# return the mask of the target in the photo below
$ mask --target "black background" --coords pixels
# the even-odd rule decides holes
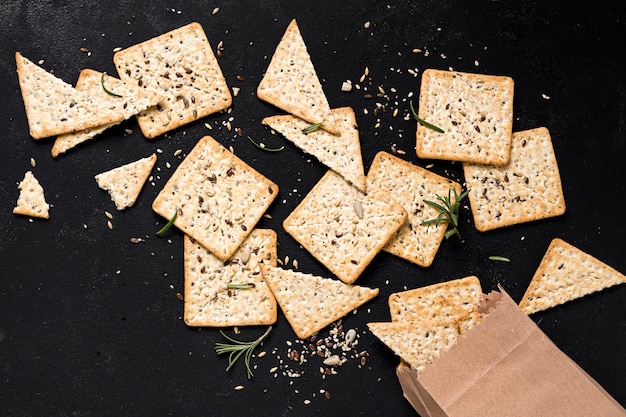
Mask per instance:
[[[417,415],[403,397],[394,372],[398,359],[367,330],[366,322],[390,319],[386,300],[390,293],[474,274],[480,277],[485,292],[501,284],[516,301],[520,299],[552,238],[560,237],[625,273],[624,161],[626,156],[626,11],[618,5],[607,8],[598,3],[579,8],[567,2],[493,1],[261,1],[29,1],[5,0],[0,3],[0,132],[0,416],[194,416]],[[468,205],[461,209],[463,241],[445,240],[431,268],[421,268],[381,252],[356,283],[381,289],[379,297],[343,320],[343,327],[359,330],[359,351],[368,351],[366,367],[351,359],[326,379],[320,373],[321,359],[313,357],[301,364],[287,360],[288,342],[297,340],[282,314],[264,345],[265,357],[253,358],[255,377],[248,382],[242,362],[226,373],[227,359],[214,353],[214,343],[222,340],[217,329],[191,329],[182,322],[182,234],[173,228],[164,239],[154,234],[166,221],[151,211],[150,204],[180,161],[202,135],[210,134],[280,186],[280,195],[259,225],[278,231],[280,258],[298,259],[300,271],[326,275],[330,274],[284,232],[280,223],[326,171],[323,166],[262,126],[260,119],[280,111],[258,100],[254,92],[277,44],[291,19],[296,18],[332,108],[351,105],[357,113],[366,171],[377,151],[395,148],[407,152],[401,157],[462,182],[461,164],[420,160],[414,154],[415,123],[406,117],[411,93],[416,103],[422,70],[434,68],[510,76],[515,80],[514,131],[546,126],[551,132],[568,209],[564,216],[485,233],[474,230]],[[132,119],[56,159],[50,157],[51,140],[33,140],[29,135],[15,69],[15,50],[73,85],[83,67],[116,74],[112,61],[113,48],[130,46],[193,21],[201,22],[214,49],[223,40],[221,66],[229,86],[241,88],[229,113],[216,114],[150,141],[144,138]],[[531,317],[547,335],[622,404],[626,406],[626,286],[618,286]],[[134,207],[120,213],[94,179],[96,174],[148,155],[160,149],[152,183],[147,184]],[[17,184],[29,169],[39,178],[51,207],[49,221],[12,215],[18,195]],[[262,152],[245,139],[248,135],[271,146],[286,145],[281,153]],[[268,369],[287,365],[302,376],[272,375]],[[262,328],[241,328],[240,339],[251,340],[262,333]],[[344,79],[360,85],[360,91],[340,92]],[[490,254],[510,257],[511,263],[488,261]],[[364,93],[377,94],[380,85],[387,95],[366,99]],[[105,211],[114,214],[110,231]],[[358,82],[367,66],[370,76]],[[378,102],[386,110],[373,114]],[[130,243],[133,237],[143,238],[143,243]],[[330,400],[320,390],[331,392]]]

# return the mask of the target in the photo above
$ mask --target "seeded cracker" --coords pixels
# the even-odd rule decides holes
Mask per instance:
[[[256,171],[210,136],[202,137],[192,150],[181,163],[152,203],[153,211],[168,219],[178,212],[174,225],[205,247],[220,259],[227,260],[245,240],[278,194],[279,186]]]
[[[447,224],[442,223],[438,226],[434,225],[421,225],[425,221],[437,217],[439,213],[436,209],[424,203],[424,200],[434,201],[437,195],[447,195],[451,187],[457,190],[457,194],[461,194],[462,189],[460,184],[385,152],[379,152],[374,159],[368,173],[368,191],[375,190],[386,192],[404,208],[408,215],[408,219],[383,248],[383,250],[426,268],[431,265],[445,235]]]
[[[550,244],[519,305],[524,312],[529,314],[548,309],[567,302],[619,284],[626,283],[626,276],[587,253],[559,238],[554,238]]]
[[[95,180],[100,188],[107,191],[116,206],[117,210],[123,210],[134,205],[138,197],[156,162],[157,158],[157,154],[152,154],[151,156],[140,159],[96,175]]]
[[[366,194],[361,192],[333,170],[329,170],[289,216],[283,222],[284,229],[312,255],[345,283],[352,284],[387,242],[406,220],[407,212],[387,194],[374,192]]]
[[[255,229],[227,262],[218,258],[188,236],[184,235],[184,322],[190,326],[224,327],[233,326],[264,325],[273,324],[277,318],[277,303],[272,292],[263,278],[259,265],[263,263],[272,266],[277,266],[277,235],[272,229]],[[229,284],[240,284],[251,286],[245,289],[228,288]]]
[[[134,84],[156,93],[164,95],[165,99],[156,106],[140,113],[136,118],[145,137],[150,139],[201,118],[228,108],[232,103],[232,96],[217,60],[201,25],[195,22],[115,53],[113,59],[121,80],[130,84]]]
[[[258,86],[257,93],[258,98],[312,124],[323,122],[321,128],[335,135],[339,135],[340,131],[334,120],[334,118],[326,97],[295,19],[290,23],[278,45],[261,81]]]
[[[264,278],[270,287],[287,320],[299,339],[305,339],[356,309],[378,295],[379,289],[346,284],[338,280],[262,264],[261,267]]]
[[[45,200],[44,191],[39,182],[31,171],[27,171],[25,174],[24,179],[19,183],[18,188],[20,192],[17,202],[17,206],[13,209],[13,213],[28,216],[46,219],[49,219],[49,205]]]
[[[359,132],[354,111],[349,106],[331,110],[340,131],[339,137],[321,129],[306,133],[302,130],[310,126],[309,122],[291,115],[277,115],[264,118],[261,122],[279,132],[305,152],[316,157],[320,162],[341,175],[360,190],[365,192],[365,176],[361,152]]]
[[[428,69],[422,73],[419,101],[418,117],[442,129],[445,133],[440,133],[417,122],[416,143],[416,153],[421,158],[460,161],[498,165],[504,165],[509,161],[512,131],[514,82],[510,77]]]
[[[101,100],[103,104],[108,103],[115,105],[120,102],[124,103],[122,110],[125,120],[150,107],[155,105],[163,99],[163,96],[131,84],[127,84],[118,79],[104,74],[104,88],[102,84],[102,73],[91,69],[85,69],[81,72],[75,88],[80,91],[88,92]],[[59,135],[54,142],[51,152],[52,157],[56,157],[82,143],[93,138],[107,129],[119,123],[117,122],[90,128],[76,132]],[[105,88],[111,92],[122,97],[115,96],[105,91]]]
[[[19,83],[28,122],[30,134],[34,139],[41,139],[65,133],[77,131],[106,124],[119,122],[124,119],[124,102],[113,103],[109,100],[103,101],[100,92],[96,93],[80,91],[16,52],[15,56]]]
[[[467,188],[471,190],[468,196],[476,229],[480,231],[485,231],[503,227],[562,215],[566,208],[559,171],[549,132],[545,127],[513,133],[510,162],[503,166],[494,166],[463,163],[464,174]]]

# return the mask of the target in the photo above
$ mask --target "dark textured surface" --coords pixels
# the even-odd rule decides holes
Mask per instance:
[[[79,2],[6,0],[0,3],[0,62],[2,130],[0,142],[0,416],[226,416],[385,415],[416,416],[403,397],[394,373],[398,359],[365,329],[367,321],[388,320],[387,296],[392,292],[474,274],[480,278],[486,292],[501,284],[518,301],[553,236],[562,238],[625,273],[623,200],[626,147],[626,14],[623,7],[582,9],[563,2],[345,1],[268,1],[257,4],[238,1],[83,1]],[[153,235],[166,221],[151,211],[150,204],[180,160],[172,155],[177,148],[187,153],[201,136],[209,133],[280,186],[280,196],[260,225],[278,231],[280,258],[298,259],[300,270],[328,276],[328,272],[283,232],[281,222],[326,170],[287,142],[284,152],[266,154],[246,141],[247,134],[271,146],[284,143],[259,124],[262,117],[279,112],[256,98],[255,91],[275,47],[291,18],[296,18],[332,107],[351,106],[357,111],[366,170],[377,151],[398,147],[406,159],[462,182],[460,164],[418,160],[414,153],[415,123],[407,118],[409,95],[419,93],[419,79],[408,71],[438,68],[512,76],[515,82],[514,130],[546,126],[552,135],[567,204],[565,216],[481,234],[474,231],[468,206],[461,209],[463,241],[444,241],[432,267],[425,269],[381,253],[356,283],[380,288],[379,298],[343,320],[344,328],[359,329],[359,350],[370,353],[365,367],[350,359],[336,374],[322,378],[319,358],[309,356],[304,364],[288,360],[288,343],[296,339],[282,315],[263,348],[268,354],[255,360],[255,378],[248,382],[241,363],[226,373],[226,358],[215,355],[214,344],[222,339],[216,329],[190,329],[182,322],[182,235],[173,229],[165,239]],[[144,139],[133,119],[54,160],[50,156],[51,141],[30,139],[15,70],[15,50],[72,84],[85,66],[114,74],[113,49],[137,43],[193,21],[201,22],[214,49],[221,40],[225,43],[220,63],[229,85],[241,89],[229,114],[217,114],[151,141]],[[543,331],[622,404],[626,406],[626,286],[619,286],[533,316]],[[161,148],[153,185],[147,184],[134,207],[118,213],[106,192],[96,187],[95,174],[148,155]],[[18,196],[17,184],[30,169],[41,182],[51,207],[47,222],[11,214]],[[341,83],[348,78],[357,84],[366,66],[370,71],[360,90],[342,94]],[[271,367],[286,365],[300,377],[269,374]],[[243,329],[240,339],[254,339],[263,329]],[[510,257],[511,263],[497,263],[486,259],[492,254]],[[364,92],[376,94],[380,85],[387,96],[364,99]],[[243,129],[241,137],[223,126],[232,117],[231,126]],[[108,230],[105,210],[113,213],[113,230]],[[131,244],[131,237],[143,237],[144,243]],[[386,108],[374,117],[376,102]],[[332,393],[327,400],[321,389]]]

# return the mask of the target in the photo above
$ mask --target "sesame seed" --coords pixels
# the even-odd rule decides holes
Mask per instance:
[[[244,386],[242,385],[237,385],[239,386],[235,386],[234,389],[234,390],[239,391],[243,390],[244,388]]]
[[[218,13],[220,9],[219,7],[215,7],[212,12],[212,15],[214,15]]]

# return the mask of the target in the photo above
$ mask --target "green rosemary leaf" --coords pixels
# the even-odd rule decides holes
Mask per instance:
[[[167,223],[158,231],[156,233],[157,236],[162,236],[174,223],[176,219],[178,214],[178,210],[176,210],[173,215]]]
[[[101,85],[105,92],[110,95],[116,97],[122,97],[122,95],[115,93],[107,89],[107,88],[105,85],[105,77],[106,73],[104,71],[101,76]]]
[[[437,126],[428,122],[426,120],[419,118],[413,106],[413,104],[411,100],[409,103],[411,113],[415,120],[420,124],[439,133],[444,133],[444,130]]]
[[[228,336],[221,330],[220,331],[223,337],[227,339],[230,343],[216,343],[215,350],[218,355],[228,353],[228,365],[226,369],[228,372],[241,356],[244,355],[244,361],[248,379],[252,378],[254,375],[251,369],[250,364],[253,352],[261,343],[273,328],[270,326],[259,338],[253,341],[247,342],[237,340]]]
[[[256,147],[265,151],[272,152],[278,152],[283,150],[285,146],[281,146],[277,148],[267,148],[264,144],[260,144],[256,142],[249,136],[248,135],[248,139],[249,139],[251,143],[253,143]]]
[[[501,256],[497,256],[493,255],[494,256],[489,256],[489,260],[499,261],[506,262],[510,262],[510,259],[506,257]]]
[[[255,284],[253,283],[248,283],[240,284],[234,283],[230,283],[226,285],[228,289],[243,289],[241,290],[247,289],[251,289],[255,287]]]
[[[307,127],[302,130],[302,133],[306,135],[316,130],[321,127],[323,123],[322,122],[318,122]]]

